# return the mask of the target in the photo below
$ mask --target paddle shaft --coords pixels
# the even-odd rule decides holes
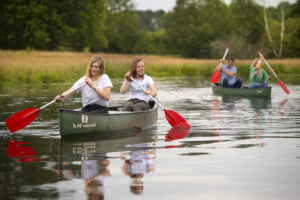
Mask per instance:
[[[226,57],[229,51],[229,47],[227,47],[223,56],[222,60],[224,60]],[[220,64],[219,65],[223,63],[224,62],[220,62]]]
[[[156,104],[160,106],[164,111],[165,109],[154,97],[149,94],[147,95],[154,101],[155,101]],[[134,79],[135,78],[130,77],[130,79],[144,91],[146,90]]]
[[[84,86],[86,83],[84,83],[79,86],[70,91],[64,95],[61,96],[61,98],[65,98],[63,97],[67,96],[75,91],[80,88]],[[52,101],[39,108],[39,110],[41,110],[50,105],[56,102],[58,100],[52,100]]]
[[[272,69],[271,67],[264,57],[260,51],[259,54],[260,55],[261,55],[263,59],[263,60],[266,64],[271,71]],[[278,79],[278,77],[274,70],[273,71],[274,76]]]

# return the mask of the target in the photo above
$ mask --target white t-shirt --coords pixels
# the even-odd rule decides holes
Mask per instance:
[[[107,107],[107,101],[106,101],[99,96],[94,89],[87,85],[85,85],[77,90],[75,91],[83,93],[82,94],[82,102],[84,108],[87,105],[95,104]],[[107,87],[113,88],[112,82],[111,81],[107,74],[102,74],[98,79],[98,80],[93,82],[96,86],[97,87],[102,90]],[[83,77],[76,81],[72,87],[75,88],[79,86],[85,82],[85,77]]]
[[[149,100],[149,96],[143,93],[145,92],[137,85],[132,81],[129,82],[130,88],[130,99],[139,99],[148,102]],[[146,90],[150,90],[150,85],[155,83],[154,82],[153,79],[149,76],[148,75],[144,75],[144,79],[142,80],[135,80]]]

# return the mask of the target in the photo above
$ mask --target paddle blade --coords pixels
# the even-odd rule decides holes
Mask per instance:
[[[288,94],[290,93],[286,86],[284,84],[279,78],[278,81],[278,82],[284,91]]]
[[[13,115],[5,120],[6,125],[10,131],[12,133],[17,131],[25,127],[33,121],[37,116],[40,109],[30,108],[23,110]]]
[[[217,83],[219,79],[221,74],[220,70],[215,70],[211,78],[210,82],[214,83],[215,85]]]
[[[190,126],[186,120],[184,118],[174,111],[170,110],[164,109],[165,115],[167,120],[173,128],[174,127],[190,127]]]

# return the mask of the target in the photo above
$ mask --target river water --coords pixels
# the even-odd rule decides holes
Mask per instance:
[[[287,85],[291,93],[287,96],[277,83],[272,83],[272,99],[242,98],[233,98],[213,95],[209,83],[199,78],[174,78],[171,80],[155,79],[160,103],[168,109],[174,110],[186,119],[191,126],[190,130],[173,130],[166,120],[163,111],[159,109],[157,128],[143,132],[83,139],[61,139],[59,133],[58,108],[71,109],[81,107],[81,98],[75,95],[61,103],[55,103],[41,111],[35,121],[23,129],[10,135],[3,121],[11,115],[26,108],[38,108],[52,100],[51,99],[71,85],[57,85],[34,87],[25,86],[17,90],[4,89],[0,94],[0,199],[173,199],[265,199],[299,199],[300,193],[300,85]],[[113,80],[114,84],[110,105],[121,104],[127,99],[129,95],[119,95],[118,90],[122,80]]]

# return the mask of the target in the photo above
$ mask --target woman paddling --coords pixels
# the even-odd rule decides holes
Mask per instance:
[[[251,84],[252,85],[248,88],[264,88],[268,87],[268,82],[271,77],[272,72],[273,74],[273,69],[271,69],[271,72],[269,76],[265,70],[261,68],[261,63],[263,58],[262,54],[259,59],[257,58],[254,60],[250,67],[250,71],[249,80]]]
[[[85,76],[76,81],[72,87],[54,98],[58,101],[64,100],[68,95],[61,99],[61,96],[76,88],[85,82],[87,84],[76,91],[82,93],[82,103],[83,105],[82,112],[104,113],[108,113],[107,102],[110,99],[111,89],[113,86],[111,81],[107,74],[103,74],[105,73],[104,60],[99,56],[93,56],[90,60],[89,64],[88,64]]]
[[[153,79],[149,76],[144,74],[145,70],[144,66],[144,62],[140,59],[137,58],[132,61],[129,71],[125,75],[125,79],[120,89],[120,93],[125,94],[130,88],[130,100],[126,102],[124,106],[121,110],[124,111],[142,111],[150,109],[150,105],[148,104],[149,100],[149,94],[154,97],[157,95],[156,89],[155,86]],[[137,85],[133,82],[132,83],[130,79],[131,75],[144,89],[145,87],[145,92]]]

